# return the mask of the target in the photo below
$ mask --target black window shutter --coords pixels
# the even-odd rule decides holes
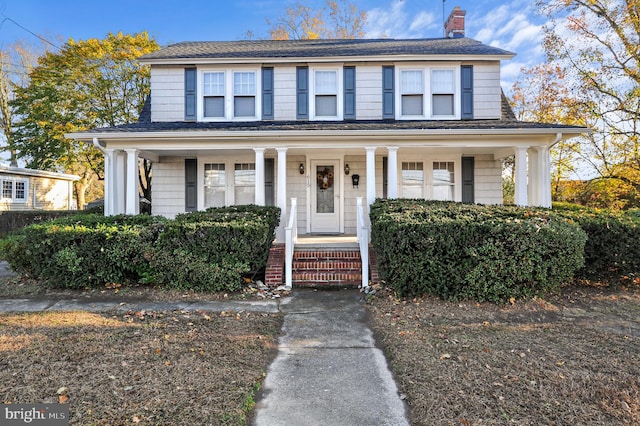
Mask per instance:
[[[275,177],[275,163],[273,158],[265,158],[264,162],[265,162],[265,206],[271,206],[275,205],[274,179]]]
[[[355,78],[356,80],[355,70],[355,66],[345,66],[343,70],[344,72],[344,80],[343,84],[344,88],[344,114],[343,112],[344,119],[356,119],[356,85]]]
[[[391,119],[395,118],[394,103],[394,66],[382,66],[383,76],[383,119]]]
[[[462,119],[473,119],[474,116],[473,111],[473,65],[462,65],[461,68],[461,109],[462,107],[461,116]]]
[[[309,90],[308,67],[297,67],[296,72],[296,81],[297,103],[297,119],[309,119]]]
[[[197,72],[196,68],[185,68],[185,120],[196,120],[197,116],[196,106],[197,102],[197,96],[196,92],[197,86]]]
[[[273,88],[274,80],[274,69],[271,67],[262,68],[262,120],[274,120],[274,92]]]
[[[189,212],[197,210],[197,159],[185,159],[185,211]]]
[[[462,203],[475,203],[474,190],[474,157],[462,157]]]

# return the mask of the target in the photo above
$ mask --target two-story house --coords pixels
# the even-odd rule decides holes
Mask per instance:
[[[516,121],[500,87],[500,61],[512,59],[513,53],[464,37],[464,12],[456,8],[446,23],[447,38],[394,40],[386,39],[187,42],[170,45],[139,59],[151,67],[151,94],[139,123],[75,133],[69,136],[97,145],[105,154],[105,214],[138,213],[138,160],[141,156],[153,162],[152,213],[171,217],[180,213],[216,206],[253,203],[280,206],[284,223],[293,198],[297,199],[298,233],[355,234],[356,222],[356,197],[363,197],[369,205],[376,197],[437,199],[490,204],[502,204],[501,159],[515,154],[516,204],[551,207],[549,149],[553,144],[588,131],[577,127]]]

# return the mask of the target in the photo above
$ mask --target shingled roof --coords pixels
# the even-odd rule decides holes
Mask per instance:
[[[512,57],[514,53],[479,42],[469,38],[436,38],[432,39],[389,39],[283,40],[263,40],[184,42],[170,45],[140,58],[142,62],[156,62],[186,59],[290,58],[333,57],[417,55],[488,55]]]

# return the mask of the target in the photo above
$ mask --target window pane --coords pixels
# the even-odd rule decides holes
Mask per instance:
[[[203,93],[206,97],[206,95],[213,95],[224,96],[224,72],[207,72],[203,74],[204,78],[204,88]]]
[[[204,98],[204,117],[225,117],[224,106],[224,97],[215,96],[209,96]]]
[[[401,94],[423,94],[423,79],[421,70],[414,70],[412,71],[401,71]]]
[[[315,71],[315,94],[337,94],[337,71]]]
[[[204,181],[205,186],[204,190],[205,194],[205,207],[221,207],[225,205],[225,187],[226,183],[225,168],[225,163],[215,163],[213,164],[205,164],[205,177]]]
[[[334,172],[335,174],[334,166],[330,165],[324,166],[319,164],[316,168],[316,182],[317,186],[316,195],[316,213],[335,213],[335,192]]]
[[[433,94],[433,115],[454,115],[453,95],[441,94]]]
[[[316,116],[327,116],[332,117],[337,116],[337,97],[330,95],[323,95],[321,96],[316,96],[315,109]]]
[[[423,198],[424,177],[423,164],[422,162],[403,162],[401,175],[402,181],[401,183],[402,187],[402,194],[404,198]]]
[[[437,200],[454,201],[454,162],[433,162],[433,198]]]
[[[236,163],[234,173],[234,192],[235,200],[234,204],[238,205],[251,204],[255,203],[255,184],[256,178],[255,163]]]
[[[234,95],[256,95],[255,72],[234,72]]]
[[[17,199],[24,200],[26,199],[26,195],[25,190],[26,189],[25,182],[15,182],[15,198]]]
[[[12,199],[13,197],[13,182],[11,181],[3,181],[2,184],[2,197],[5,198]]]
[[[452,94],[454,91],[454,72],[451,70],[433,70],[431,74],[431,89],[432,93],[437,94]]]
[[[402,115],[423,115],[423,95],[402,95]]]
[[[255,97],[251,96],[236,96],[234,99],[234,117],[255,117]]]

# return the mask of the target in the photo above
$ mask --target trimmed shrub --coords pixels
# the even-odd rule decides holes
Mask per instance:
[[[585,247],[585,265],[576,275],[586,279],[614,279],[631,275],[640,276],[640,217],[637,210],[621,211],[603,210],[584,207],[566,203],[554,203],[554,210],[560,214],[576,221],[587,234],[588,238]]]
[[[15,270],[46,280],[54,287],[67,288],[80,288],[101,286],[112,282],[125,284],[138,282],[159,284],[170,287],[211,291],[232,291],[240,289],[242,274],[265,268],[269,251],[279,219],[279,209],[271,207],[244,206],[179,215],[174,221],[146,215],[109,217],[81,214],[29,226],[11,235],[0,243],[0,251]]]
[[[381,277],[402,295],[432,294],[448,300],[469,299],[484,301],[504,302],[514,298],[527,298],[554,290],[573,275],[583,264],[583,252],[586,235],[576,224],[547,210],[497,206],[483,206],[444,202],[417,200],[379,200],[371,207],[372,243],[378,256]]]

